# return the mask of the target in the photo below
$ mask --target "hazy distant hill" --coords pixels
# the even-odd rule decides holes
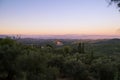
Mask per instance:
[[[114,44],[112,45],[116,44],[120,44],[120,39],[116,38],[112,39],[108,39],[99,41],[94,44]]]
[[[0,38],[4,38],[8,36],[6,35],[0,35]]]
[[[109,39],[116,38],[120,38],[120,36],[116,35],[85,35],[71,34],[68,34],[64,35],[0,35],[1,38],[3,38],[7,36],[9,36],[13,37],[14,36],[24,38],[31,38],[44,39]]]
[[[35,36],[31,35],[23,35],[20,37],[27,38],[25,37],[30,38],[34,38],[47,39],[109,39],[116,38],[120,38],[120,36],[112,35],[113,36],[109,35],[84,35],[72,34],[69,34],[65,35],[33,35]]]
[[[120,39],[116,39],[118,38],[114,39],[111,39],[99,41],[93,44],[94,46],[94,50],[96,53],[109,54],[109,53],[112,54],[110,53],[115,54],[120,54]]]

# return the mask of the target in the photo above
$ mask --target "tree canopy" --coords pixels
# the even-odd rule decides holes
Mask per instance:
[[[112,0],[109,2],[111,3],[109,4],[114,3],[118,5],[116,6],[120,8],[120,0]]]

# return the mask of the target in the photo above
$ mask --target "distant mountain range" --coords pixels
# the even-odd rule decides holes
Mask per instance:
[[[120,38],[120,36],[118,35],[80,35],[72,34],[68,34],[66,35],[0,35],[0,38],[4,38],[8,36],[10,37],[14,37],[27,38],[31,38],[44,39],[109,39],[116,38]]]
[[[112,39],[107,39],[95,42],[95,44],[103,44],[101,45],[105,44],[103,45],[108,44],[112,44],[113,45],[120,44],[120,39],[116,38]]]
[[[0,38],[4,38],[8,36],[6,35],[0,35]]]

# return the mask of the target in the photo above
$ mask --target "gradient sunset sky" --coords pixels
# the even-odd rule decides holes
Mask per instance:
[[[107,4],[106,0],[0,0],[0,34],[21,34],[36,35],[34,34],[41,35],[46,35],[50,34],[55,35],[72,34],[76,34],[103,35],[119,35],[120,33],[120,12],[119,12],[117,7],[114,4],[108,7],[108,2]]]

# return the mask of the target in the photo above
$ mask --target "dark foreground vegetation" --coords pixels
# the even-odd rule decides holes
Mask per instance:
[[[64,44],[60,45],[55,45],[53,41],[48,41],[36,44],[37,43],[33,42],[35,44],[30,43],[30,39],[26,45],[25,41],[15,40],[8,38],[4,38],[6,39],[0,39],[0,80],[120,80],[120,40],[118,39],[109,40],[93,42],[91,41],[85,41],[87,42],[81,41],[71,40],[67,42],[68,41],[63,40]]]

